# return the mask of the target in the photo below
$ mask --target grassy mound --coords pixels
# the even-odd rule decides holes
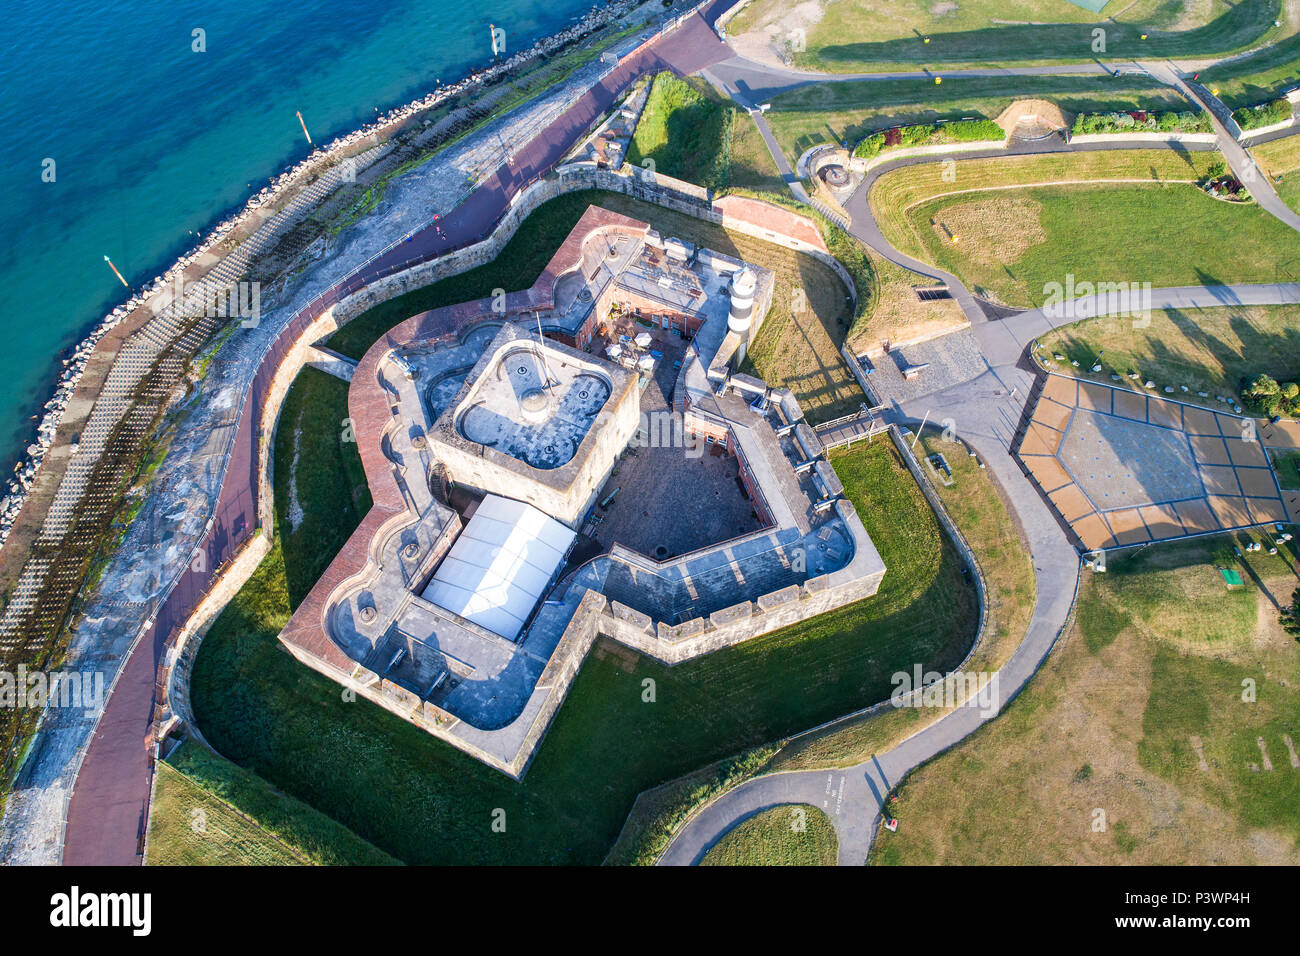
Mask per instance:
[[[627,160],[634,165],[645,166],[649,160],[655,172],[719,191],[729,183],[730,144],[734,107],[722,100],[701,80],[683,80],[670,72],[656,74],[647,102],[632,139]]]
[[[836,863],[837,839],[832,823],[821,809],[808,805],[793,805],[766,810],[746,819],[725,835],[708,852],[701,863],[705,866],[830,866]]]
[[[154,801],[151,808],[148,851],[150,865],[386,865],[398,862],[332,820],[298,800],[275,792],[264,781],[196,744],[186,744],[158,766]]]
[[[1019,308],[1041,305],[1048,297],[1051,283],[1064,283],[1067,273],[1087,282],[1149,282],[1154,287],[1278,281],[1300,257],[1300,236],[1255,205],[1218,202],[1187,181],[1203,177],[1217,154],[1153,150],[959,161],[956,183],[943,182],[940,164],[895,171],[877,181],[869,200],[886,237],[901,249],[959,275],[977,293]],[[968,222],[960,233],[952,225],[978,193],[1003,197],[1016,196],[1037,204],[1043,238],[1009,265],[1000,261],[999,237],[1005,227],[994,218]],[[1106,228],[1080,229],[1080,223],[1106,223]],[[1004,189],[1019,183],[1024,189]]]

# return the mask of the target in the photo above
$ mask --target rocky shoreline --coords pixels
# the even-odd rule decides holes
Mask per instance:
[[[342,158],[342,154],[369,137],[382,138],[398,125],[453,98],[483,88],[500,77],[586,37],[631,12],[642,0],[609,0],[605,6],[595,7],[577,22],[519,52],[446,86],[441,84],[423,96],[383,113],[371,122],[320,147],[292,167],[272,178],[270,184],[253,195],[239,212],[219,222],[190,251],[180,256],[170,267],[105,315],[62,363],[63,369],[52,397],[44,404],[34,439],[16,465],[0,499],[0,548],[7,540],[56,436],[68,405],[84,373],[90,357],[106,334],[161,293],[168,293],[184,271],[203,256],[215,254],[218,246],[262,209],[278,205]]]

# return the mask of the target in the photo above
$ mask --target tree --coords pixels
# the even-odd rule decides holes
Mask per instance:
[[[1247,398],[1259,399],[1279,393],[1280,387],[1276,381],[1269,376],[1261,374],[1248,385],[1245,392]]]
[[[1300,640],[1300,586],[1292,593],[1291,604],[1281,609],[1279,616],[1279,623],[1287,633]]]
[[[1259,375],[1243,389],[1242,396],[1264,414],[1270,417],[1286,410],[1289,403],[1282,391],[1282,387],[1273,379],[1266,375]]]

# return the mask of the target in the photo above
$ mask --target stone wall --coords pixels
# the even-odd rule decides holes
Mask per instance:
[[[888,150],[868,159],[853,157],[850,161],[850,168],[854,173],[864,174],[877,167],[896,160],[921,156],[939,156],[986,150],[1005,149],[1010,145],[1010,138],[1000,140],[963,142],[905,147]]]
[[[707,197],[707,192],[700,187],[657,174],[652,182],[641,178],[634,172],[601,170],[581,163],[558,167],[555,176],[548,176],[518,194],[489,239],[376,281],[345,299],[331,310],[339,326],[376,305],[406,293],[494,260],[518,230],[519,225],[541,205],[561,195],[588,189],[616,192],[717,224],[727,229],[810,255],[832,268],[847,288],[856,307],[858,292],[848,271],[822,247],[736,215],[725,215]]]
[[[844,359],[855,379],[866,396],[870,407],[875,407],[880,404],[870,387],[867,377],[856,355],[851,352],[846,343],[841,348],[841,352]]]
[[[571,621],[544,670],[521,716],[511,725],[496,731],[485,731],[472,727],[448,712],[358,665],[349,673],[293,645],[286,646],[297,660],[353,692],[516,780],[522,778],[591,646],[601,632],[603,596],[589,591],[580,602]]]
[[[668,665],[678,664],[758,637],[872,596],[878,591],[886,569],[882,568],[877,572],[851,580],[832,583],[827,581],[832,575],[809,579],[801,585],[793,585],[757,599],[713,612],[708,618],[696,618],[673,626],[660,621],[656,626],[647,615],[612,601],[600,618],[601,634]]]
[[[1070,144],[1090,144],[1121,143],[1128,141],[1141,142],[1185,143],[1198,144],[1213,144],[1217,142],[1215,133],[1203,133],[1144,131],[1127,132],[1114,133],[1084,134],[1069,137]]]
[[[1260,137],[1295,125],[1295,118],[1293,116],[1281,122],[1243,131],[1238,138],[1244,145],[1251,145],[1254,140]],[[1211,142],[1215,141],[1213,134],[1203,134],[1210,137]],[[1296,102],[1288,96],[1289,102]]]
[[[257,534],[248,541],[187,621],[166,653],[162,670],[163,702],[165,713],[178,718],[189,734],[206,744],[194,716],[190,698],[190,682],[194,660],[204,637],[221,612],[250,578],[270,550],[272,542],[267,534]]]
[[[457,422],[465,411],[479,402],[484,381],[497,376],[510,353],[528,340],[523,333],[509,326],[499,332],[493,346],[482,354],[453,403],[440,417],[428,435],[432,455],[445,466],[448,476],[459,484],[484,492],[521,500],[575,529],[622,451],[637,431],[640,423],[640,393],[636,374],[609,363],[553,342],[545,350],[552,360],[575,366],[610,383],[611,392],[569,461],[548,469],[535,467],[502,451],[475,442],[462,433]]]

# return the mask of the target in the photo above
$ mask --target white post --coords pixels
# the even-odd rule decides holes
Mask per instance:
[[[928,416],[930,411],[928,408],[927,411],[920,426],[914,435],[914,438],[911,447],[914,450],[917,441],[928,420]]]

